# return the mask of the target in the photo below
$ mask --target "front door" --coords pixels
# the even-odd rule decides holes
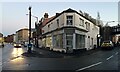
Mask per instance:
[[[73,50],[73,34],[66,34],[66,48],[67,52],[72,52]]]

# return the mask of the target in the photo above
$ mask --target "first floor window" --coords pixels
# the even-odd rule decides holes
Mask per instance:
[[[79,17],[80,21],[80,26],[83,26],[84,28],[84,20],[80,18]]]
[[[67,16],[67,25],[72,25],[73,23],[73,16]]]

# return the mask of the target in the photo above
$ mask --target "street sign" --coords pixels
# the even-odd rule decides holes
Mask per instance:
[[[28,48],[31,48],[32,46],[32,44],[28,44]]]

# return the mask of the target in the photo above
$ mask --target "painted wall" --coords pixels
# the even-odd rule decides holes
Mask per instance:
[[[64,13],[58,17],[54,20],[46,25],[46,26],[43,27],[44,33],[42,34],[49,32],[47,31],[51,31],[54,30],[58,28],[57,21],[58,18],[59,20],[59,28],[64,27],[62,26],[66,27],[64,26],[70,26],[66,24],[66,19],[67,21],[66,16],[68,15],[72,15],[73,17],[73,25],[71,26],[76,27],[77,27],[84,30],[88,31],[89,32],[84,33],[83,33],[85,36],[85,48],[89,49],[88,50],[93,48],[94,45],[97,45],[97,34],[99,34],[99,27],[94,24],[88,20],[81,16],[76,13]],[[86,29],[86,26],[85,22],[86,22],[90,23],[90,30],[89,31]],[[79,18],[83,19],[84,21],[84,26],[80,26],[80,19]],[[48,30],[48,25],[50,25],[50,27]],[[80,33],[82,34],[82,32]]]

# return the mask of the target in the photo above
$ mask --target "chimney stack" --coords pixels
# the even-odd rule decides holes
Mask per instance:
[[[56,13],[56,17],[57,16],[61,13]]]
[[[44,16],[44,18],[48,18],[49,14],[48,16],[48,13],[45,13]]]

